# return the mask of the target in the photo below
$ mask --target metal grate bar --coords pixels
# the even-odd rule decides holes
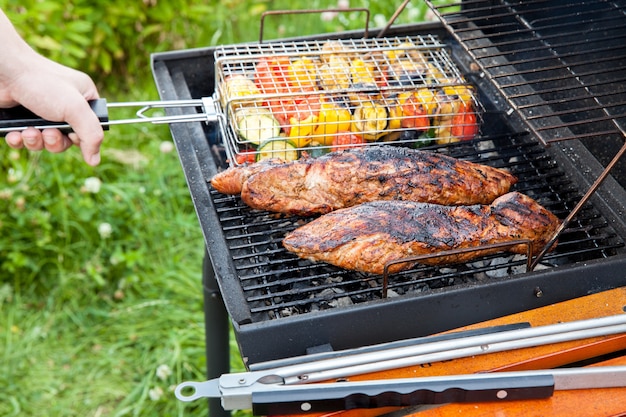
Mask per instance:
[[[478,1],[464,2],[460,11],[449,12],[451,4],[437,6],[429,2],[430,6],[438,13],[451,32],[474,58],[479,66],[502,93],[512,108],[521,112],[529,128],[544,143],[601,135],[617,135],[624,138],[625,128],[622,120],[626,115],[626,110],[622,102],[606,102],[607,90],[626,92],[626,55],[623,51],[626,44],[626,5],[622,2],[593,1],[581,3],[574,7],[568,2],[543,0],[534,2],[506,1],[496,2]],[[568,115],[565,125],[550,123],[555,114]],[[572,119],[586,119],[585,123]],[[585,130],[577,129],[584,124]],[[546,124],[556,126],[545,128]],[[589,117],[591,112],[599,112]]]

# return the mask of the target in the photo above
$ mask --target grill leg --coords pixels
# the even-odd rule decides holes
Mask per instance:
[[[212,265],[207,253],[205,252],[203,263],[203,288],[204,300],[207,378],[209,379],[216,378],[230,371],[229,336],[228,315],[218,288],[217,283]],[[231,416],[230,412],[223,410],[219,399],[208,399],[210,417],[222,417]]]

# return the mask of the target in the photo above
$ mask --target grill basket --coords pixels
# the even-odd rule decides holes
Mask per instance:
[[[215,52],[217,100],[223,114],[222,130],[230,163],[234,165],[272,157],[293,160],[303,155],[314,156],[351,146],[366,146],[373,143],[390,142],[421,147],[433,143],[440,144],[472,139],[478,132],[481,118],[480,107],[473,88],[469,85],[453,62],[443,43],[434,35],[314,41],[295,41],[236,45],[219,47]]]

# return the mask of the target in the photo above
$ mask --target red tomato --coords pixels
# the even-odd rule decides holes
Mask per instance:
[[[478,132],[478,125],[475,112],[472,109],[470,104],[462,103],[457,114],[452,117],[451,136],[458,138],[462,141],[473,139]]]
[[[336,151],[349,148],[355,148],[364,146],[366,142],[362,135],[359,135],[352,132],[338,132],[333,138],[331,149],[332,151]]]
[[[253,150],[245,150],[241,152],[236,154],[235,157],[236,164],[241,165],[250,163],[254,163],[256,159],[256,152]]]
[[[288,82],[287,75],[290,62],[289,58],[284,56],[275,56],[273,57],[261,57],[255,66],[254,81],[263,94],[275,94],[288,92]]]
[[[292,100],[285,98],[274,98],[269,100],[266,104],[271,111],[273,115],[279,123],[282,129],[287,130],[289,126],[289,121],[290,115],[294,113],[295,104]]]
[[[294,106],[293,113],[289,115],[290,119],[293,118],[300,121],[306,119],[311,116],[315,116],[319,115],[320,107],[320,97],[317,95],[308,95],[294,98]]]
[[[318,116],[320,109],[320,97],[317,95],[310,95],[306,96],[298,96],[279,98],[268,101],[268,106],[286,134],[289,135],[293,122],[303,121],[312,116]]]
[[[420,130],[427,130],[430,126],[430,119],[426,108],[415,95],[411,94],[402,104],[401,108],[402,112],[401,127]]]

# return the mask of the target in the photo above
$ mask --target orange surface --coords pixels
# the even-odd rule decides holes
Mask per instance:
[[[489,403],[451,404],[406,415],[412,417],[444,417],[455,416],[488,417],[539,417],[552,416],[601,417],[626,416],[626,388],[556,391],[552,397],[540,400],[524,401],[512,401],[504,403]],[[597,365],[626,365],[626,355],[613,360],[607,361]]]
[[[497,371],[547,369],[565,365],[626,349],[626,334],[619,334],[495,353],[361,375],[350,377],[351,381],[463,374]],[[626,415],[626,388],[560,391],[549,399],[491,404],[455,404],[437,407],[407,415],[419,417],[448,416],[495,416],[502,417],[527,416],[611,416]],[[619,288],[500,318],[455,330],[463,330],[507,324],[527,322],[534,326],[538,326],[622,314],[626,305],[626,288]],[[378,416],[398,409],[393,407],[367,410],[355,410],[307,415],[322,417],[359,417]],[[615,360],[626,366],[626,356]]]

